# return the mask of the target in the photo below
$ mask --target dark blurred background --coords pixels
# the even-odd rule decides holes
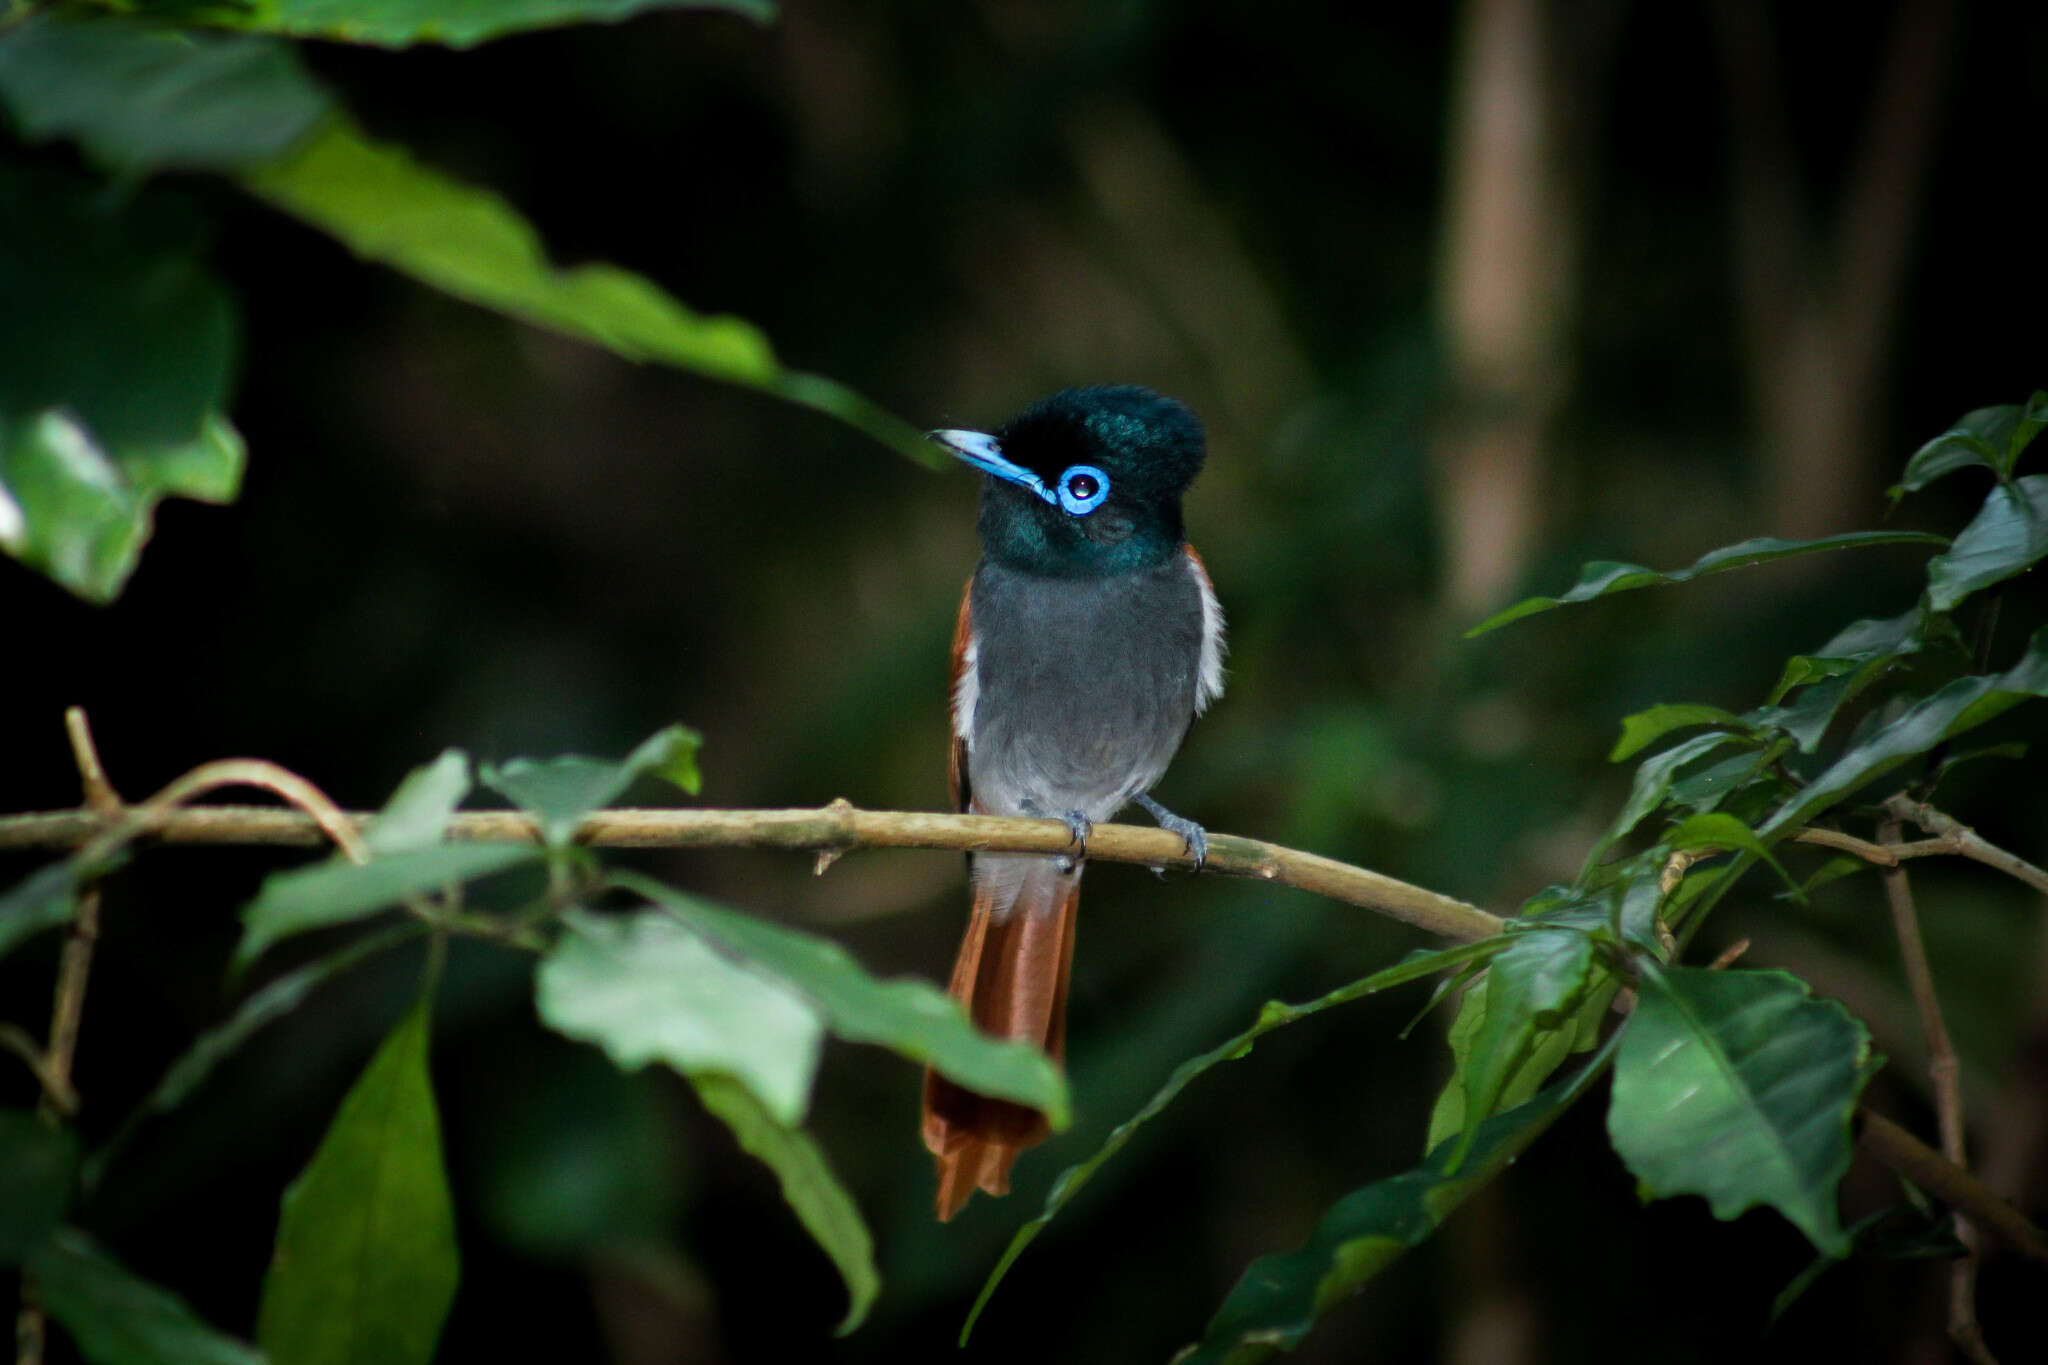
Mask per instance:
[[[1521,594],[1562,589],[1590,557],[1673,567],[1728,541],[1878,525],[1905,456],[1959,416],[2048,382],[2039,311],[2048,9],[1911,0],[1863,8],[1477,0],[1441,7],[799,0],[770,27],[692,12],[506,39],[469,53],[308,49],[372,132],[510,198],[565,260],[606,259],[649,274],[694,306],[758,321],[791,364],[848,382],[920,426],[987,426],[1063,384],[1142,381],[1184,398],[1208,419],[1213,453],[1188,514],[1232,625],[1231,678],[1160,792],[1209,827],[1303,846],[1505,910],[1575,867],[1627,787],[1604,759],[1623,715],[1663,699],[1755,706],[1787,655],[1914,600],[1922,555],[1884,548],[1616,599],[1464,643],[1462,629]],[[947,637],[974,546],[972,478],[928,472],[817,415],[512,325],[388,274],[211,181],[172,183],[227,210],[212,257],[245,309],[237,419],[252,450],[244,496],[225,510],[172,501],[125,597],[101,610],[0,562],[14,712],[0,810],[74,804],[61,707],[88,707],[114,782],[134,798],[208,757],[268,756],[364,807],[447,744],[484,756],[622,751],[676,718],[705,731],[706,804],[943,807]],[[1058,1171],[1088,1153],[1184,1059],[1244,1026],[1264,998],[1306,999],[1418,946],[1403,928],[1285,890],[1091,871],[1073,993],[1075,1130],[1024,1160],[1016,1195],[935,1226],[912,1067],[847,1046],[829,1053],[811,1125],[875,1226],[886,1288],[870,1325],[832,1342],[842,1292],[773,1189],[670,1075],[627,1076],[536,1026],[521,958],[475,947],[454,958],[435,1055],[466,1262],[443,1360],[944,1359],[977,1284]],[[1775,1214],[1717,1224],[1695,1198],[1640,1209],[1594,1102],[1308,1342],[1300,1360],[1944,1359],[1940,1263],[1859,1261],[1833,1271],[1768,1332],[1768,1304],[1812,1252]],[[1038,1241],[996,1295],[970,1351],[981,1360],[1161,1361],[1193,1337],[1252,1256],[1293,1246],[1337,1196],[1414,1163],[1447,1059],[1440,1013],[1399,1042],[1421,987],[1287,1029],[1197,1084]],[[349,977],[247,1049],[178,1114],[147,1129],[85,1216],[121,1255],[232,1329],[250,1324],[280,1192],[415,978],[405,960]],[[235,908],[280,856],[182,850],[148,854],[113,883],[78,1065],[87,1138],[102,1137],[199,1027],[223,1015]],[[2048,972],[2040,904],[1981,870],[1919,864],[1925,928],[1964,1056],[1981,1171],[2041,1215]],[[814,879],[804,857],[726,853],[649,859],[685,887],[839,936],[876,972],[945,976],[966,900],[955,856],[861,853]],[[1852,878],[1796,911],[1758,884],[1709,931],[1848,1000],[1893,1059],[1871,1101],[1927,1134],[1923,1058],[1873,881]],[[2039,765],[1982,765],[1947,801],[1990,837],[2039,862],[2048,855]],[[1984,1270],[1985,1330],[2008,1362],[2043,1356],[2039,1273],[2007,1257]],[[1961,477],[1907,503],[1893,523],[1953,530],[1983,493]],[[10,1001],[48,990],[53,944],[0,970]],[[1859,1163],[1844,1188],[1849,1217],[1891,1201],[1891,1177]],[[2037,584],[2008,592],[2006,655],[2044,615]]]

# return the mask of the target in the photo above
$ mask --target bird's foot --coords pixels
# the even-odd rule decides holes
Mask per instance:
[[[1206,832],[1202,826],[1191,820],[1173,814],[1145,793],[1136,793],[1134,799],[1155,821],[1160,827],[1180,836],[1186,851],[1194,858],[1195,872],[1200,872],[1206,863],[1208,844]],[[1163,877],[1163,869],[1153,869]]]
[[[1025,803],[1025,812],[1034,817],[1060,819],[1067,827],[1070,840],[1077,848],[1074,854],[1060,856],[1059,869],[1063,874],[1072,872],[1087,856],[1087,842],[1094,824],[1081,810],[1071,809],[1057,813],[1046,812],[1034,803]]]

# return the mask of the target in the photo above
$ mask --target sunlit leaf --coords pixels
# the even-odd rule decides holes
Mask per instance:
[[[765,23],[775,14],[773,0],[492,0],[485,5],[472,0],[275,0],[254,12],[250,26],[288,35],[397,47],[429,42],[463,49],[509,33],[584,22],[612,22],[655,9],[691,8],[724,10]]]
[[[1836,1188],[1850,1161],[1850,1115],[1864,1080],[1869,1034],[1837,1002],[1812,999],[1805,983],[1781,971],[1713,970],[1643,964],[1637,1004],[1622,1035],[1607,1125],[1615,1148],[1647,1190],[1657,1197],[1699,1193],[1719,1219],[1731,1219],[1759,1203],[1776,1207],[1825,1253],[1840,1255],[1848,1249],[1836,1212]]]
[[[846,1040],[885,1046],[985,1095],[1013,1100],[1042,1110],[1055,1130],[1066,1127],[1070,1116],[1068,1092],[1061,1070],[1036,1047],[989,1037],[974,1026],[956,1001],[922,978],[876,979],[837,943],[689,897],[647,877],[621,871],[613,882],[647,898],[752,970],[770,974],[814,1004],[832,1033]]]
[[[1919,532],[1863,531],[1801,541],[1759,537],[1707,553],[1686,568],[1665,573],[1628,563],[1597,561],[1585,565],[1579,583],[1561,597],[1532,597],[1508,608],[1465,632],[1468,639],[1529,615],[1638,588],[1682,583],[1702,576],[1803,555],[1849,548],[1893,544],[1948,544],[1944,537]]]
[[[1478,1131],[1478,1121],[1493,1113],[1516,1066],[1524,1061],[1539,1030],[1556,1030],[1560,1013],[1572,1005],[1583,990],[1593,963],[1593,943],[1588,934],[1569,929],[1529,929],[1510,935],[1509,946],[1489,959],[1482,1020],[1471,1036],[1469,1052],[1461,1064],[1464,1098],[1460,1140],[1443,1168],[1448,1174],[1457,1171]]]
[[[1503,1171],[1585,1093],[1613,1056],[1611,1044],[1569,1079],[1482,1124],[1459,1173],[1449,1173],[1452,1145],[1439,1146],[1420,1167],[1355,1190],[1326,1211],[1304,1244],[1292,1251],[1260,1258],[1248,1266],[1197,1342],[1174,1357],[1175,1365],[1236,1365],[1266,1359],[1277,1350],[1295,1348],[1326,1313],[1362,1288],[1404,1252],[1426,1240],[1472,1193]]]
[[[2023,573],[2048,554],[2048,474],[2035,474],[1993,488],[1976,517],[1959,533],[1949,551],[1928,561],[1929,598],[1936,611],[1951,611],[1973,592]]]
[[[841,1336],[855,1329],[864,1319],[880,1289],[880,1276],[873,1259],[872,1237],[856,1205],[832,1171],[821,1149],[801,1130],[780,1122],[764,1107],[751,1089],[724,1075],[702,1071],[690,1079],[705,1107],[729,1127],[742,1148],[774,1171],[785,1200],[837,1268],[849,1293],[849,1310],[838,1330]]]
[[[1710,812],[1690,816],[1666,834],[1663,839],[1674,849],[1691,850],[1719,849],[1746,852],[1768,864],[1786,883],[1797,899],[1804,899],[1798,883],[1792,878],[1770,849],[1746,823],[1726,813]]]
[[[76,140],[94,161],[117,172],[132,173],[165,168],[233,169],[277,156],[306,134],[330,106],[328,93],[306,73],[292,44],[257,36],[214,33],[113,15],[87,15],[73,7],[54,13],[36,13],[0,29],[0,98],[24,139],[36,143],[61,138]]]
[[[168,201],[148,194],[122,205],[74,177],[0,169],[0,293],[7,325],[0,328],[0,548],[90,601],[107,602],[121,591],[150,535],[156,503],[168,495],[224,503],[237,494],[244,461],[243,441],[223,416],[234,341],[234,317],[226,296],[204,267],[193,221]]]
[[[1751,726],[1744,719],[1718,707],[1691,703],[1664,703],[1624,718],[1622,735],[1608,757],[1610,762],[1623,761],[1672,731],[1706,725],[1746,732]]]
[[[586,815],[611,803],[643,775],[659,776],[694,795],[701,783],[695,760],[702,736],[687,727],[674,724],[642,742],[625,760],[613,761],[569,755],[543,760],[516,758],[501,765],[485,765],[480,775],[483,782],[534,816],[548,844],[567,844]]]
[[[459,1270],[452,1203],[443,1162],[439,1120],[427,1067],[432,993],[429,988],[386,1039],[344,1100],[308,1167],[285,1193],[273,1258],[264,1282],[256,1335],[274,1365],[429,1365],[455,1291]]]
[[[604,263],[558,269],[548,258],[535,229],[497,195],[457,182],[415,162],[399,148],[370,142],[344,121],[335,118],[285,158],[255,170],[244,179],[249,189],[272,205],[332,235],[365,258],[388,265],[444,292],[528,323],[594,343],[630,360],[659,363],[767,391],[834,416],[917,461],[936,467],[944,457],[913,428],[833,381],[783,368],[761,330],[740,318],[696,314],[644,277]]]
[[[1367,995],[1488,956],[1508,946],[1505,934],[1413,955],[1399,963],[1298,1006],[1268,1000],[1251,1026],[1214,1048],[1182,1063],[1137,1113],[1113,1130],[1095,1154],[1063,1171],[1050,1188],[1042,1213],[1019,1229],[988,1276],[962,1328],[960,1340],[963,1345],[997,1286],[1038,1233],[1076,1196],[1094,1174],[1127,1145],[1139,1128],[1162,1112],[1193,1081],[1219,1063],[1248,1056],[1258,1038],[1270,1032]]]
[[[483,878],[540,862],[544,855],[539,846],[524,844],[441,844],[389,854],[359,865],[341,858],[266,876],[257,897],[241,911],[244,931],[232,962],[238,972],[276,943],[290,936],[367,918],[412,897],[434,891],[448,884]]]
[[[812,1003],[778,980],[724,954],[665,912],[643,911],[611,918],[575,911],[564,918],[568,931],[541,961],[536,981],[536,1005],[542,1021],[564,1035],[600,1046],[617,1065],[629,1070],[658,1061],[690,1076],[721,1072],[745,1085],[779,1124],[796,1125],[806,1110],[824,1031],[824,1019]]]
[[[78,1157],[75,1131],[44,1122],[36,1113],[25,1109],[0,1109],[0,1267],[13,1267],[44,1245],[69,1206]]]
[[[264,1353],[207,1325],[180,1298],[126,1270],[78,1231],[62,1230],[28,1263],[42,1306],[70,1337],[89,1365],[267,1365]]]
[[[1835,762],[1789,800],[1756,832],[1766,841],[1799,826],[1875,778],[1939,744],[1988,721],[2026,700],[2048,695],[2048,627],[2034,634],[2023,657],[2002,675],[1961,677],[1907,707],[1902,713],[1856,740]]]
[[[384,855],[438,844],[452,814],[470,790],[469,763],[461,749],[445,750],[435,761],[410,772],[364,831],[365,843],[373,853]]]

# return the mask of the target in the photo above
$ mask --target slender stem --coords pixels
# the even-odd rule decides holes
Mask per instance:
[[[814,810],[614,809],[589,815],[578,830],[578,842],[600,847],[757,848],[837,851],[881,847],[1058,854],[1072,851],[1067,827],[1060,820],[862,810],[842,800]],[[254,845],[311,845],[327,837],[353,840],[370,815],[332,810],[320,821],[298,812],[246,807],[171,807],[194,794],[184,788],[202,775],[215,785],[251,780],[245,769],[208,764],[188,775],[149,803],[158,808],[144,821],[139,806],[110,829],[106,817],[89,809],[0,817],[0,847],[101,846],[147,836],[166,843]],[[1205,872],[1286,885],[1390,916],[1432,933],[1463,941],[1500,931],[1505,921],[1473,905],[1363,868],[1295,849],[1231,835],[1211,834]],[[1090,832],[1089,859],[1194,870],[1180,836],[1156,828],[1104,823]],[[459,842],[538,841],[533,820],[521,812],[461,812],[451,818],[446,837]]]
[[[1913,823],[1935,838],[1927,842],[1945,844],[1943,850],[1981,863],[2012,876],[2048,896],[2048,872],[1986,841],[1972,829],[1928,804],[1897,793],[1882,804],[1885,814],[1894,820]]]
[[[1909,1179],[1945,1203],[1964,1211],[1981,1227],[1993,1233],[2014,1250],[2043,1265],[2048,1265],[2048,1237],[2019,1211],[1968,1172],[1955,1165],[1899,1125],[1860,1105],[1856,1117],[1856,1139],[1863,1150],[1882,1164]]]
[[[1968,1170],[1959,1061],[1946,1025],[1918,921],[1907,870],[1893,865],[1881,873],[1904,971],[1926,1041],[1943,1157],[1960,1169]],[[1955,1234],[1967,1250],[1949,1267],[1948,1335],[1972,1358],[1980,1361],[1990,1357],[1975,1311],[1977,1274],[1981,1258],[1980,1237],[1974,1224],[1959,1212],[1952,1215]],[[1878,825],[1879,844],[1897,845],[1902,830],[1898,819],[1887,817]]]

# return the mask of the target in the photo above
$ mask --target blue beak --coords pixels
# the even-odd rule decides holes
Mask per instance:
[[[995,438],[989,434],[970,430],[945,429],[929,432],[927,437],[969,466],[1027,489],[1045,501],[1057,506],[1058,498],[1034,472],[1005,458]]]

